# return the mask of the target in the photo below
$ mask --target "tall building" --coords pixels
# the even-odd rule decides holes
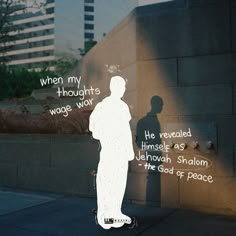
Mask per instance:
[[[81,58],[79,49],[84,48],[89,40],[101,41],[103,35],[107,33],[117,24],[137,5],[135,0],[101,0],[97,1],[93,0],[37,0],[38,1],[28,0],[28,2],[33,2],[42,3],[43,7],[39,9],[30,7],[23,11],[17,11],[10,19],[12,23],[16,26],[17,30],[9,33],[16,36],[16,41],[7,43],[13,46],[5,53],[0,55],[7,58],[9,67],[23,67],[29,69],[40,69],[46,67],[50,68],[51,70],[55,69],[53,63],[58,58]]]
[[[54,31],[55,26],[54,21],[55,16],[54,11],[55,6],[54,1],[48,0],[44,8],[44,13],[40,10],[33,11],[29,9],[21,10],[15,12],[10,16],[10,20],[17,30],[9,32],[9,35],[15,36],[15,40],[11,42],[6,43],[6,46],[11,46],[7,52],[0,54],[1,57],[6,57],[8,66],[20,66],[28,68],[38,68],[46,66],[50,66],[50,62],[54,60],[55,58],[54,52],[55,48],[54,43],[55,38]],[[19,5],[17,6],[22,9],[25,6]]]
[[[79,53],[78,48],[81,47],[81,41],[83,44],[83,34],[81,31],[83,27],[83,14],[77,14],[77,10],[71,11],[71,5],[73,5],[75,9],[82,8],[83,5],[75,0],[69,0],[66,5],[62,0],[39,0],[44,5],[41,8],[35,7],[36,8],[28,7],[24,10],[20,10],[15,12],[10,16],[10,20],[17,30],[10,32],[10,35],[15,36],[15,40],[11,42],[6,43],[6,46],[12,45],[5,53],[1,53],[0,57],[5,57],[7,61],[7,65],[10,67],[21,67],[38,70],[46,67],[54,71],[54,62],[57,57],[79,57]]]
[[[84,41],[85,43],[90,40],[94,40],[94,16],[95,18],[94,9],[94,0],[84,0]]]

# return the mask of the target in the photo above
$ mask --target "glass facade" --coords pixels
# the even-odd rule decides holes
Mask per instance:
[[[53,14],[55,11],[54,7],[46,9],[46,14]]]
[[[55,3],[55,0],[47,0],[46,2],[47,4],[54,3]]]
[[[84,44],[86,47],[86,42],[94,39],[94,1],[92,0],[84,0]]]
[[[85,12],[94,12],[94,7],[92,6],[85,6],[84,9]]]
[[[29,29],[35,27],[47,25],[55,23],[54,22],[54,18],[50,18],[50,19],[41,20],[37,21],[27,22],[28,23],[19,24],[17,25],[17,29],[20,30]]]
[[[92,15],[84,15],[84,20],[87,21],[94,21],[94,16]]]
[[[54,62],[51,62],[45,61],[43,62],[31,63],[27,63],[14,66],[10,65],[9,68],[13,68],[12,69],[17,67],[18,68],[34,69],[46,68],[54,65]]]
[[[26,19],[34,17],[40,16],[43,14],[40,12],[33,13],[29,12],[19,12],[21,13],[17,13],[9,17],[10,22],[11,21],[14,21]]]
[[[50,28],[52,29],[41,30],[34,32],[24,33],[20,33],[16,36],[16,40],[29,39],[36,37],[51,35],[55,34],[54,33],[54,28]]]
[[[45,40],[33,42],[29,42],[20,44],[13,45],[9,48],[8,52],[20,50],[32,48],[38,47],[42,47],[52,45],[54,45],[54,40],[52,39],[48,40]]]
[[[12,34],[15,37],[14,42],[9,42],[7,51],[4,55],[0,53],[0,57],[6,57],[8,60],[8,65],[12,67],[15,66],[23,66],[27,68],[29,67],[25,65],[30,65],[30,68],[38,68],[43,65],[52,65],[55,60],[55,58],[67,56],[79,59],[80,55],[78,48],[84,48],[84,42],[94,38],[94,4],[95,0],[83,0],[85,1],[71,0],[67,1],[61,0],[45,0],[46,5],[39,9],[33,9],[19,10],[10,16],[10,20],[17,31],[12,30]]]
[[[8,49],[6,53],[0,55],[0,57],[6,58],[8,63],[10,67],[15,67],[13,66],[28,68],[39,68],[46,65],[50,65],[50,60],[53,61],[55,52],[54,47],[55,39],[55,9],[54,0],[47,0],[46,3],[51,5],[45,5],[45,9],[37,9],[33,11],[28,8],[22,11],[22,8],[11,15],[9,19],[16,30],[10,33],[15,37],[14,41],[8,43]]]
[[[89,30],[93,30],[94,28],[94,24],[85,24],[84,28]]]
[[[52,50],[45,51],[47,50],[43,51],[28,53],[24,53],[16,55],[8,56],[8,58],[7,59],[12,61],[23,60],[31,58],[34,58],[45,57],[54,55],[54,51]]]
[[[85,33],[84,35],[85,39],[93,39],[94,38],[94,34],[92,33]]]

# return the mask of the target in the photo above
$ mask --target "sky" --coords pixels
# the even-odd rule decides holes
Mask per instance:
[[[126,16],[134,9],[137,4],[137,1],[135,0],[95,0],[95,32],[96,40],[100,41],[102,37],[103,33],[107,33],[116,25]]]
[[[71,53],[73,52],[79,54],[78,48],[83,48],[84,44],[84,0],[56,0],[56,16],[55,20],[56,30],[56,47],[62,50],[65,48],[71,48]],[[106,34],[125,17],[137,6],[137,0],[95,0],[95,40],[99,42],[103,38],[103,34]]]
[[[84,48],[84,0],[55,0],[55,29],[56,39],[55,44],[58,52],[64,52],[66,51],[76,56],[79,56],[79,48]],[[94,0],[95,4],[95,41],[99,41],[108,33],[132,11],[135,7],[144,3],[154,3],[169,0]],[[38,4],[47,0],[26,0],[28,6],[34,5],[36,1]],[[32,12],[35,9],[31,9]]]
[[[66,48],[70,48],[71,53],[80,55],[79,54],[78,48],[84,48],[84,0],[56,0],[56,33],[59,37],[56,36],[57,41],[56,42],[57,48],[61,49]],[[99,42],[103,38],[103,34],[109,33],[115,25],[116,26],[120,22],[141,2],[138,1],[142,1],[142,6],[144,1],[150,3],[154,2],[169,1],[167,0],[95,0],[95,40]]]
[[[138,5],[142,5],[154,3],[157,3],[171,1],[173,0],[95,0],[95,32],[96,40],[100,41],[102,37],[103,33],[107,33],[124,18]]]

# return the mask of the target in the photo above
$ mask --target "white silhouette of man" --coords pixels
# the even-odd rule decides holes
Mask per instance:
[[[131,224],[131,218],[121,213],[121,208],[126,186],[128,169],[128,161],[134,160],[134,155],[131,130],[129,122],[131,117],[127,104],[120,99],[124,96],[126,81],[120,76],[111,77],[110,86],[111,94],[100,102],[96,106],[90,117],[90,121],[89,128],[92,133],[94,138],[100,140],[101,145],[100,160],[98,166],[96,182],[97,188],[97,218],[98,222],[104,229],[108,229],[112,227],[121,227],[125,223]]]

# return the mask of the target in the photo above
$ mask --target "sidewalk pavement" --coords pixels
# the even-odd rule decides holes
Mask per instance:
[[[135,217],[138,221],[138,226],[131,229],[127,227],[116,229],[104,230],[98,225],[96,225],[92,209],[96,207],[96,199],[82,198],[57,194],[23,191],[4,188],[0,189],[0,236],[66,236],[121,235],[127,236],[138,235],[145,236],[149,235],[174,236],[236,236],[236,217],[230,217],[209,215],[186,210],[164,209],[158,208],[124,204],[123,211],[124,213]]]

